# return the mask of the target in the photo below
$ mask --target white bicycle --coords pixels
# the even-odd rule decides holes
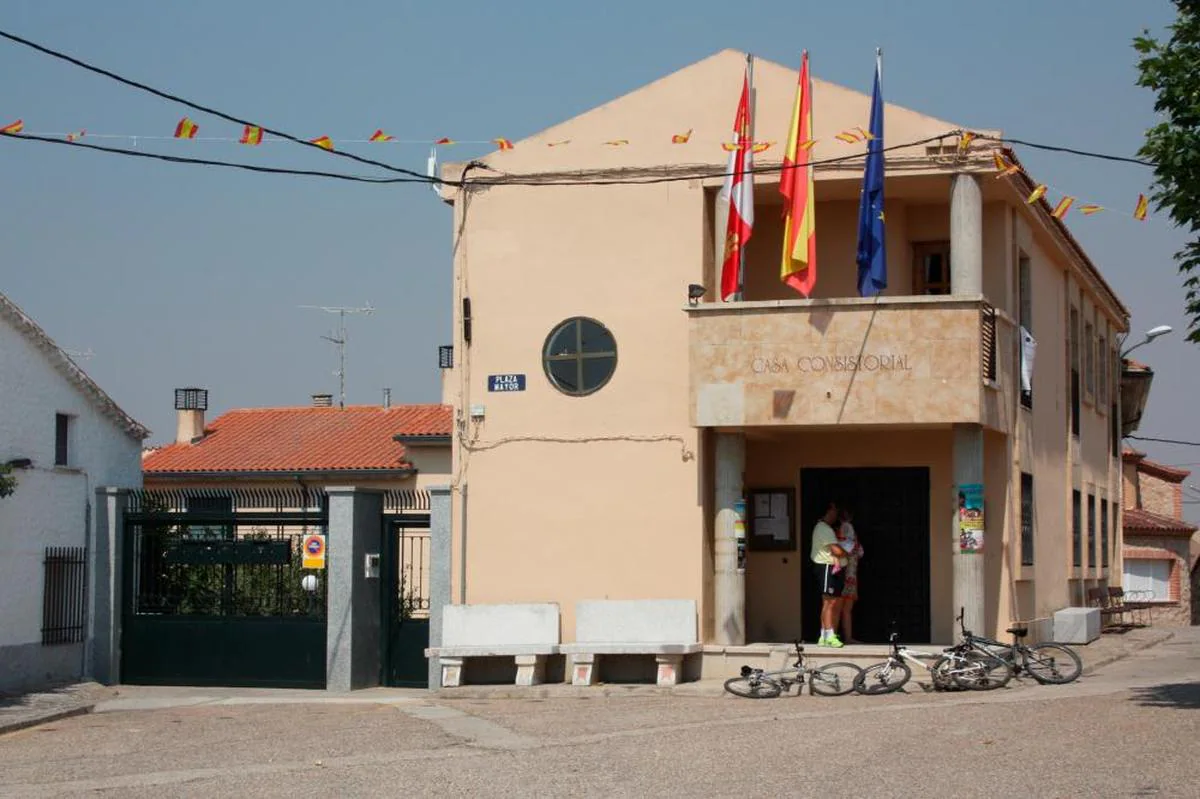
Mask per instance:
[[[855,681],[854,688],[858,693],[872,695],[892,693],[901,689],[912,677],[911,663],[929,672],[934,689],[944,690],[953,687],[975,690],[991,690],[1006,685],[1014,672],[1010,664],[970,648],[965,644],[947,648],[940,653],[924,652],[899,644],[899,633],[893,632],[889,638],[893,650],[886,661],[865,668]]]

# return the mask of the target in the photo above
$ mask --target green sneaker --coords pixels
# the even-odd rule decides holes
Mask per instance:
[[[824,639],[819,645],[835,648],[842,648],[844,645],[842,641],[834,634]]]

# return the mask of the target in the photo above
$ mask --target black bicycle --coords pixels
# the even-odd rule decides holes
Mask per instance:
[[[964,641],[972,650],[1002,659],[1010,665],[1014,674],[1026,673],[1042,684],[1066,684],[1078,679],[1082,671],[1081,659],[1075,651],[1066,645],[1048,642],[1027,645],[1020,641],[1028,635],[1028,627],[1021,625],[1014,625],[1005,631],[1014,637],[1013,644],[1006,644],[990,638],[976,635],[965,628],[964,614],[962,608],[957,618]]]
[[[798,641],[794,641],[796,661],[793,667],[776,671],[769,671],[745,665],[741,669],[741,676],[728,679],[724,684],[724,690],[742,698],[775,698],[797,684],[801,690],[807,677],[811,693],[829,696],[841,696],[853,691],[857,679],[861,676],[862,670],[855,664],[844,662],[826,664],[814,669],[806,666],[803,646]]]
[[[929,672],[932,686],[936,690],[949,690],[953,688],[976,690],[992,690],[1003,686],[1008,680],[1002,679],[1006,670],[992,655],[982,655],[964,643],[945,648],[941,653],[921,651],[899,643],[899,632],[893,632],[890,637],[891,652],[885,661],[866,667],[855,681],[855,690],[861,694],[874,695],[892,693],[900,690],[912,677],[911,663]]]

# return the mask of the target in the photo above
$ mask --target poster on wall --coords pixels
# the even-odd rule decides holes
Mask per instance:
[[[793,521],[794,511],[794,492],[789,488],[768,489],[755,489],[750,492],[751,500],[749,526],[749,544],[751,550],[766,551],[795,551],[795,534]]]
[[[983,484],[959,484],[958,491],[959,553],[981,553],[984,547],[984,529],[985,523],[983,501]]]

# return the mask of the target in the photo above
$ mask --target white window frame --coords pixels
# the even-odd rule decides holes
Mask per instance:
[[[1122,586],[1129,599],[1139,599],[1143,601],[1168,602],[1172,601],[1170,594],[1170,582],[1174,561],[1163,558],[1127,558],[1124,561]]]

